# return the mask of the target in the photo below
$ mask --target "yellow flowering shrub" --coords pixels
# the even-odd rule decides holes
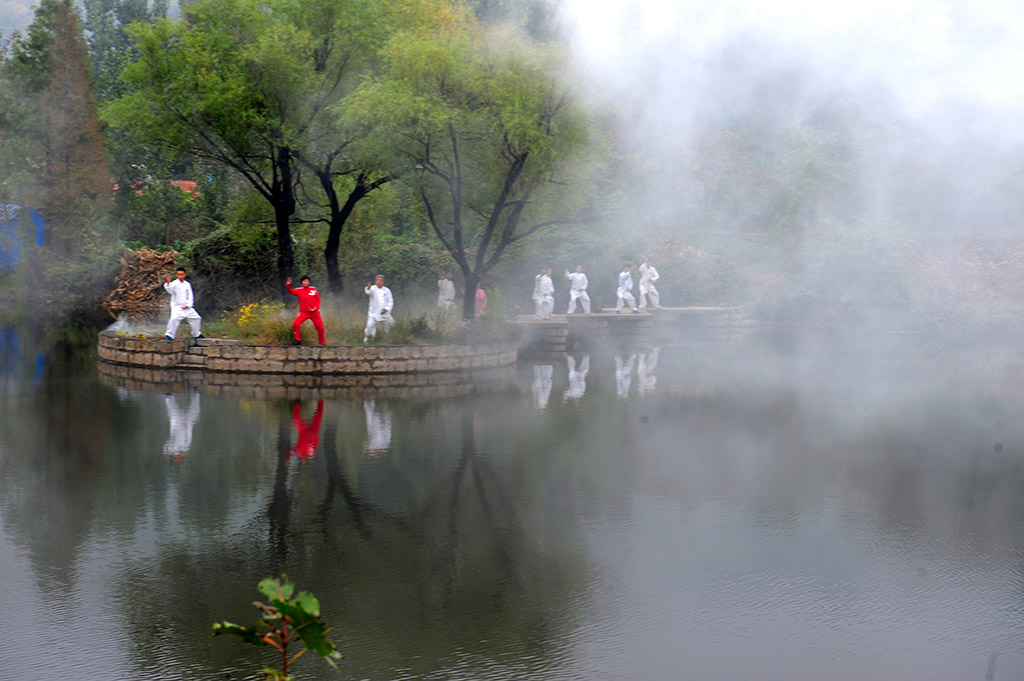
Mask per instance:
[[[231,337],[250,339],[261,343],[274,344],[285,342],[289,339],[291,331],[290,319],[283,302],[277,301],[269,302],[265,300],[244,305],[234,311],[226,313],[221,320],[225,326],[225,334]]]

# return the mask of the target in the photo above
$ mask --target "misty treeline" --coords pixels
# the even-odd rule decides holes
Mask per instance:
[[[480,23],[471,7],[442,0],[256,2],[245,0],[191,2],[179,18],[167,18],[167,5],[87,1],[81,18],[70,1],[49,0],[40,5],[29,31],[6,45],[3,66],[4,95],[21,104],[4,121],[4,163],[19,171],[5,174],[3,200],[41,207],[50,233],[81,245],[117,241],[182,249],[193,271],[221,291],[234,288],[246,296],[278,292],[284,279],[304,271],[324,274],[332,291],[343,290],[342,260],[361,283],[380,269],[400,283],[429,282],[454,264],[464,282],[466,315],[472,315],[474,289],[512,247],[541,229],[578,222],[587,209],[579,164],[591,125],[564,70],[565,50],[525,33],[523,23],[541,31],[536,12],[526,11],[515,20]],[[62,129],[47,118],[60,104],[50,93],[68,90],[59,73],[81,91]],[[97,158],[50,149],[78,138]],[[62,184],[89,188],[89,196],[75,197]],[[54,207],[75,207],[65,220]]]
[[[379,271],[406,297],[428,298],[441,271],[454,270],[468,315],[477,283],[503,292],[511,307],[528,307],[534,273],[541,267],[586,268],[596,306],[612,303],[616,271],[646,255],[659,268],[664,305],[745,305],[771,323],[815,324],[845,334],[858,328],[950,336],[949,331],[1015,333],[1020,326],[1024,256],[1019,236],[1024,167],[1015,151],[953,110],[931,128],[902,117],[890,95],[823,78],[811,63],[765,58],[772,51],[745,40],[720,45],[689,66],[639,43],[615,88],[568,49],[556,5],[540,0],[477,0],[466,5],[436,0],[254,2],[250,0],[193,0],[172,18],[166,3],[117,0],[44,0],[26,34],[9,36],[0,55],[0,202],[37,206],[47,219],[51,245],[33,261],[32,273],[81,297],[83,276],[109,282],[122,244],[180,250],[212,309],[280,294],[282,279],[307,272],[340,297],[353,296]]]

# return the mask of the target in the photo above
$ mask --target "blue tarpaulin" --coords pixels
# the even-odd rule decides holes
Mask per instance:
[[[21,254],[22,235],[34,232],[36,245],[40,247],[44,246],[44,220],[36,211],[14,204],[0,204],[0,270],[7,269],[12,269],[18,264]],[[31,225],[21,223],[27,217]]]

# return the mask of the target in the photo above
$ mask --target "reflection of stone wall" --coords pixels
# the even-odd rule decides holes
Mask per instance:
[[[728,342],[742,339],[758,328],[745,309],[736,307],[702,307],[666,308],[649,308],[642,314],[610,314],[607,310],[590,315],[556,315],[553,320],[538,321],[520,317],[518,324],[526,330],[520,351],[530,355],[546,356],[553,352],[563,352],[581,349],[595,349],[608,344],[615,346],[631,345],[638,346],[664,345],[682,342]]]
[[[328,375],[280,374],[269,380],[268,375],[215,372],[200,370],[160,369],[113,365],[101,362],[98,367],[100,381],[107,385],[132,390],[177,393],[199,390],[208,395],[221,395],[262,400],[357,399],[391,398],[420,399],[468,395],[499,390],[515,375],[516,367],[508,366],[457,372]]]
[[[252,346],[212,339],[195,341],[188,339],[170,341],[120,337],[112,331],[104,331],[99,335],[98,356],[104,362],[157,369],[182,368],[202,371],[264,374],[268,373],[325,375],[426,373],[475,370],[513,365],[518,358],[515,343],[487,343],[475,345],[385,346]]]

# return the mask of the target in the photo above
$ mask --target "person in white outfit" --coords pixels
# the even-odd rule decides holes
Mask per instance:
[[[584,355],[578,366],[578,368],[574,356],[567,356],[568,376],[568,387],[563,394],[563,400],[572,399],[576,401],[580,400],[585,394],[586,388],[586,378],[589,371],[589,355]]]
[[[631,274],[631,266],[626,265],[623,270],[618,276],[617,299],[616,314],[621,314],[623,302],[627,302],[634,313],[638,313],[639,309],[637,307],[636,302],[631,292],[633,287],[633,282]]]
[[[390,411],[386,405],[378,410],[374,400],[367,400],[363,402],[366,417],[367,437],[364,449],[365,454],[373,458],[381,458],[386,454],[391,445],[392,429],[392,419]]]
[[[547,409],[551,392],[553,385],[552,379],[553,373],[553,365],[533,365],[534,376],[531,386],[532,390],[534,407],[537,411],[543,412]]]
[[[451,272],[445,272],[442,278],[438,282],[439,295],[437,304],[443,315],[448,316],[455,299],[455,289]]]
[[[551,276],[551,268],[541,270],[539,274],[535,277],[535,287],[533,297],[535,304],[535,320],[550,320],[553,311],[554,297],[553,299],[554,288]]]
[[[364,291],[369,296],[368,319],[364,334],[363,342],[367,343],[370,339],[375,338],[377,325],[380,324],[385,334],[394,322],[392,313],[394,301],[390,289],[384,285],[384,275],[377,274],[374,285],[368,284]]]
[[[638,380],[638,392],[641,396],[654,391],[657,380],[655,372],[657,365],[660,348],[655,346],[649,353],[639,355],[637,368]]]
[[[170,316],[165,334],[166,340],[173,340],[182,320],[187,320],[189,324],[193,338],[203,338],[201,331],[201,318],[194,308],[194,296],[191,284],[185,280],[186,272],[184,268],[177,268],[176,273],[177,280],[173,281],[171,275],[166,275],[166,281],[163,285],[164,289],[170,294]]]
[[[169,422],[169,432],[168,437],[163,447],[164,456],[169,459],[173,458],[180,463],[189,451],[192,440],[194,427],[200,415],[200,395],[197,393],[190,398],[190,403],[187,411],[180,408],[172,395],[165,395],[165,404]]]
[[[639,289],[639,309],[646,309],[649,299],[651,306],[657,309],[661,307],[660,304],[659,293],[653,283],[660,278],[659,274],[654,266],[650,264],[645,256],[642,264],[637,268],[640,274]]]
[[[587,292],[588,281],[581,265],[577,265],[576,271],[571,273],[567,268],[565,271],[565,277],[570,281],[570,297],[567,314],[571,315],[575,312],[577,301],[579,298],[584,314],[591,314],[591,303],[590,298]]]
[[[628,360],[624,364],[620,355],[615,355],[615,376],[618,396],[622,399],[627,399],[629,395],[631,384],[631,375],[636,357],[636,353],[630,355]]]

